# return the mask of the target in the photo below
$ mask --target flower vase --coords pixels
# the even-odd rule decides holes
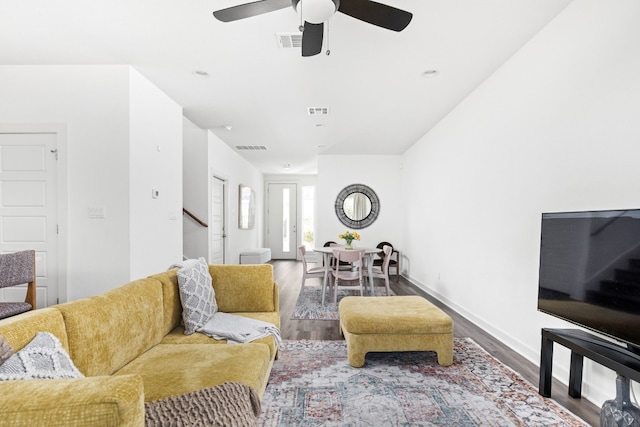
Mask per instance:
[[[616,399],[605,401],[601,408],[600,417],[600,426],[605,427],[612,427],[623,426],[636,427],[640,426],[640,407],[631,402],[630,395],[630,379],[618,373],[616,381]]]
[[[346,243],[345,249],[349,250],[353,249],[352,243],[352,239],[345,239]]]

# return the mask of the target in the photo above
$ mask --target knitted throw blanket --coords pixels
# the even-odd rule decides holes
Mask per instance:
[[[221,385],[184,394],[154,401],[145,404],[145,427],[171,426],[180,427],[194,426],[203,427],[244,427],[255,426],[257,418],[261,412],[260,400],[256,392],[250,387],[238,382],[228,382]]]

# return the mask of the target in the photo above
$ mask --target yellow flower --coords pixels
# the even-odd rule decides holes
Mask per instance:
[[[348,230],[344,233],[339,235],[338,237],[339,239],[350,240],[360,240],[360,235],[356,232],[351,232]]]

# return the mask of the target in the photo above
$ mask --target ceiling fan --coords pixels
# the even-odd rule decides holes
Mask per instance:
[[[362,21],[384,28],[398,32],[403,30],[411,22],[412,14],[397,8],[369,0],[261,0],[232,7],[213,12],[214,17],[223,22],[229,22],[263,14],[282,9],[292,6],[296,12],[300,12],[305,25],[301,26],[302,36],[302,57],[318,55],[322,49],[324,29],[324,23],[337,11]]]

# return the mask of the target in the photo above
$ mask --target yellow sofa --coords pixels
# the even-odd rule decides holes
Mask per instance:
[[[0,321],[0,333],[17,352],[34,338],[37,332],[49,332],[57,337],[85,378],[0,381],[0,426],[144,426],[144,403],[217,385],[230,381],[238,381],[250,386],[262,397],[277,353],[277,343],[272,335],[248,344],[231,344],[196,333],[186,336],[181,321],[181,307],[176,269],[135,281],[103,294],[33,311]],[[223,265],[209,266],[219,311],[266,321],[280,327],[278,284],[274,282],[272,265]]]

